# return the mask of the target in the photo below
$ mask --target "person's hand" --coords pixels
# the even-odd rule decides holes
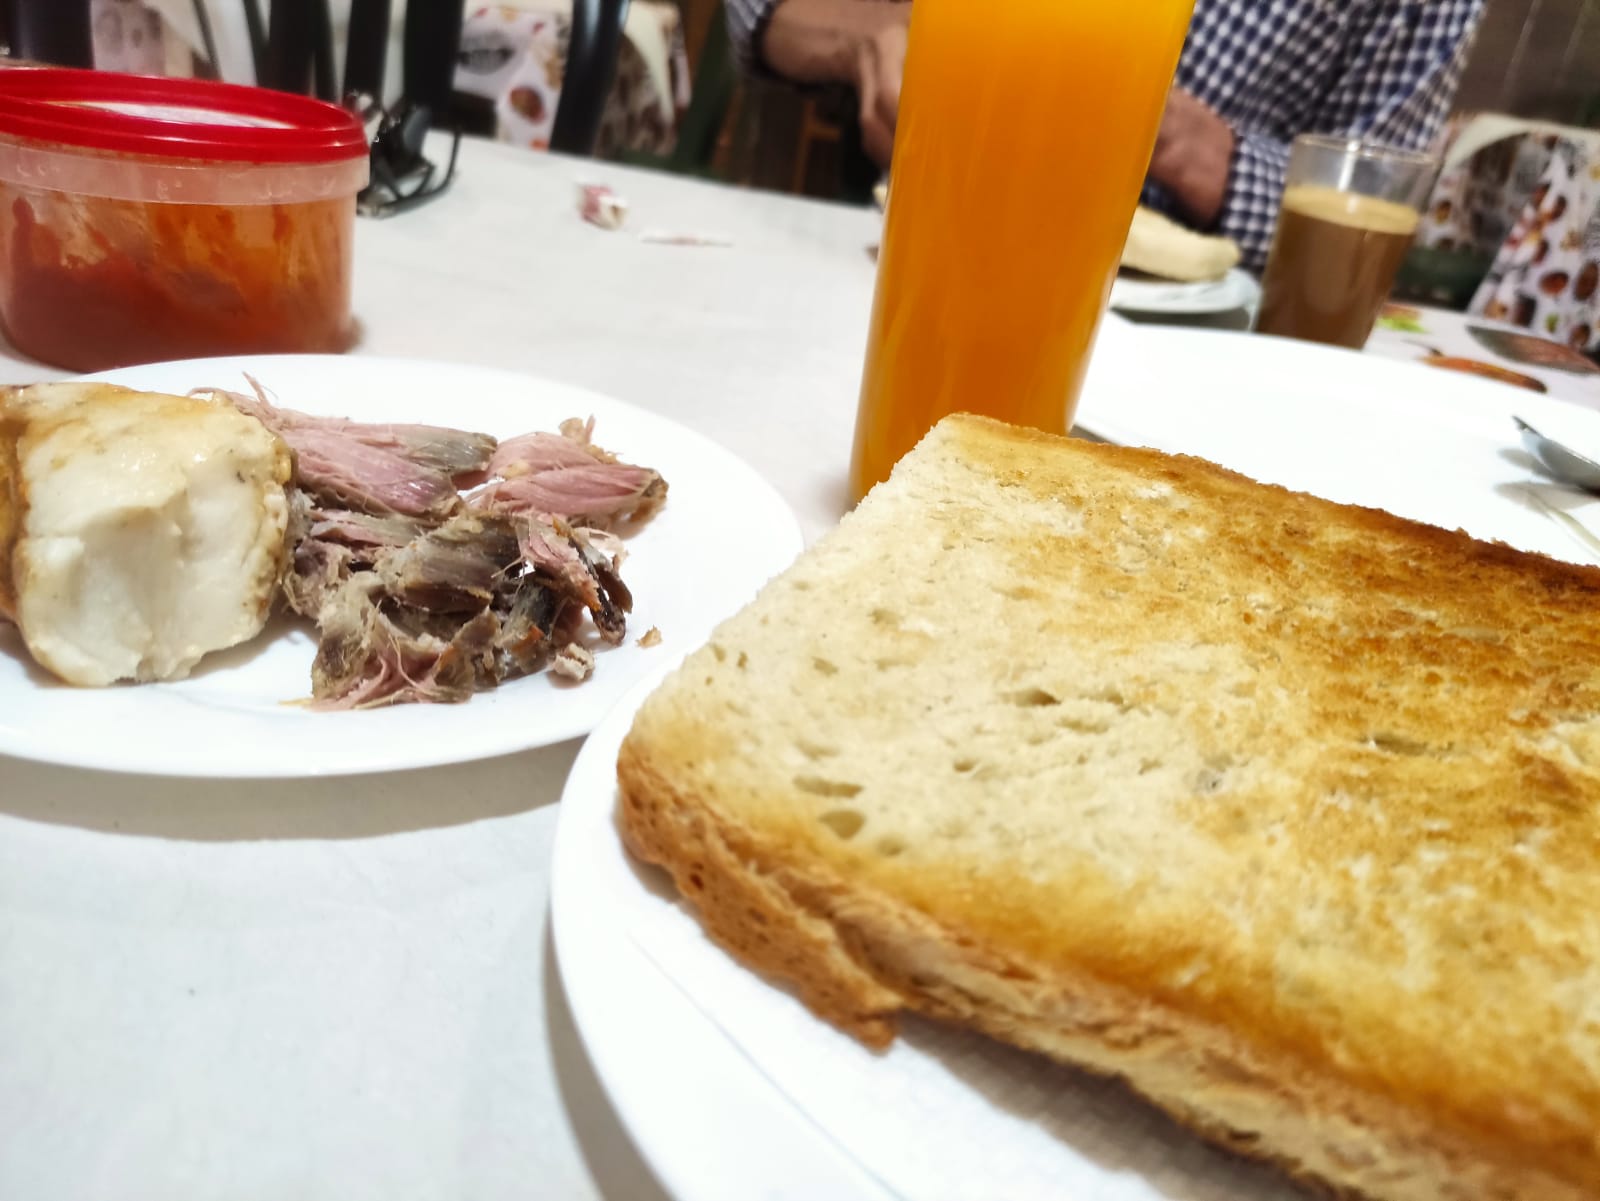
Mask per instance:
[[[1149,172],[1150,178],[1170,190],[1201,229],[1213,225],[1220,215],[1226,196],[1236,138],[1232,127],[1211,108],[1181,88],[1173,88],[1164,112]]]
[[[881,20],[858,41],[856,56],[856,87],[860,108],[860,123],[864,150],[881,166],[886,168],[891,160],[906,52],[910,3],[873,5],[880,12]]]
[[[852,84],[858,94],[864,150],[885,167],[889,163],[898,113],[911,7],[909,0],[780,0],[772,10],[757,52],[771,71],[796,82]]]

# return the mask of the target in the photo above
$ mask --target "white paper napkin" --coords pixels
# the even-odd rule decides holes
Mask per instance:
[[[892,1194],[910,1201],[1071,1198],[1075,1201],[1302,1201],[1307,1196],[1273,1171],[1213,1150],[1115,1083],[1098,1080],[972,1034],[917,1020],[907,1022],[900,1038],[886,1053],[876,1054],[810,1014],[793,996],[745,970],[707,940],[697,923],[679,907],[663,905],[637,917],[631,932],[634,942],[806,1117]]]

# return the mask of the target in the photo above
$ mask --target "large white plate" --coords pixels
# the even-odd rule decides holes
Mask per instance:
[[[1114,310],[1155,315],[1203,315],[1251,308],[1259,298],[1260,290],[1253,276],[1236,267],[1218,280],[1187,283],[1120,275],[1114,280],[1108,306]]]
[[[353,357],[283,356],[160,364],[107,373],[103,378],[150,389],[180,392],[199,386],[241,387],[249,371],[287,407],[369,421],[432,422],[503,436],[554,427],[567,416],[595,417],[597,442],[628,460],[660,469],[670,485],[668,503],[629,542],[623,575],[636,600],[625,644],[599,652],[593,676],[581,685],[561,684],[544,675],[514,681],[461,705],[410,705],[353,713],[312,712],[286,703],[308,695],[314,643],[309,627],[283,620],[245,647],[206,659],[190,680],[85,691],[58,684],[29,661],[13,628],[0,629],[0,753],[65,764],[138,773],[224,777],[310,776],[396,770],[494,756],[584,735],[633,683],[677,651],[694,646],[797,554],[803,540],[790,509],[769,485],[733,454],[671,421],[602,395],[520,374],[445,363]],[[661,631],[662,645],[641,649],[636,640],[653,626]]]
[[[1522,448],[1512,415],[1560,428],[1573,404],[1472,376],[1368,354],[1252,334],[1106,322],[1077,415],[1076,427],[1110,441],[1202,456],[1264,481],[1363,505],[1576,562],[1593,563],[1593,554],[1535,499],[1553,487]]]
[[[705,940],[664,875],[633,861],[622,847],[614,821],[617,752],[636,711],[659,678],[642,683],[592,732],[571,771],[563,794],[552,867],[551,925],[559,968],[579,1032],[608,1094],[644,1156],[669,1192],[682,1201],[818,1201],[889,1201],[893,1196],[807,1119],[705,1007],[728,997],[727,974],[741,971]],[[688,947],[689,962],[663,962],[659,954]],[[768,990],[779,1008],[789,998]]]
[[[563,799],[552,876],[552,919],[559,964],[581,1035],[621,1116],[662,1181],[682,1201],[764,1198],[774,1201],[1073,1197],[1093,1201],[1283,1201],[1303,1195],[1275,1174],[1213,1151],[1115,1088],[983,1040],[912,1021],[890,1052],[874,1055],[810,1015],[791,995],[743,969],[708,941],[662,874],[631,861],[615,830],[615,756],[648,681],[592,734],[571,773]],[[1267,339],[1106,323],[1079,424],[1109,439],[1201,454],[1264,479],[1394,511],[1580,561],[1587,553],[1554,521],[1523,498],[1522,488],[1544,486],[1519,448],[1511,413],[1535,414],[1558,402],[1435,369]]]

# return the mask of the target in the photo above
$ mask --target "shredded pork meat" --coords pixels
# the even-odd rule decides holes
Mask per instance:
[[[472,506],[491,512],[560,515],[579,526],[604,528],[610,521],[639,520],[649,515],[665,499],[666,483],[656,471],[621,463],[614,455],[592,444],[593,422],[566,421],[560,433],[538,432],[516,437],[500,444],[489,461],[488,472],[495,479],[472,496]]]
[[[260,420],[283,439],[297,459],[290,499],[290,561],[281,584],[289,609],[315,622],[320,638],[312,675],[314,701],[327,709],[362,708],[413,701],[460,702],[507,679],[545,670],[578,681],[595,670],[591,644],[621,644],[633,599],[619,573],[623,552],[614,528],[646,519],[665,499],[667,484],[656,471],[622,462],[592,442],[593,421],[564,421],[560,433],[536,432],[498,443],[487,435],[419,425],[369,425],[277,408],[252,379],[254,395],[205,390]]]

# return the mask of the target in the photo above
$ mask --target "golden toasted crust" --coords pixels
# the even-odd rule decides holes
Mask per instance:
[[[712,814],[674,792],[671,782],[654,774],[648,760],[625,749],[618,766],[623,796],[621,831],[628,849],[641,858],[669,867],[679,888],[695,905],[714,940],[748,964],[797,985],[801,996],[813,1010],[871,1046],[883,1047],[893,1040],[893,1017],[904,1005],[903,997],[874,980],[844,949],[838,928],[826,914],[806,911],[773,873],[784,875],[782,867],[764,862],[762,843],[734,825],[717,822]]]
[[[633,742],[619,755],[620,829],[630,853],[666,868],[715,941],[745,964],[791,986],[814,1013],[877,1049],[892,1042],[901,1010],[949,1021],[1103,1075],[1119,1077],[1197,1132],[1240,1155],[1274,1163],[1298,1180],[1336,1198],[1587,1201],[1594,1193],[1546,1173],[1539,1159],[1519,1154],[1505,1160],[1459,1131],[1442,1130],[1386,1097],[1353,1090],[1314,1075],[1307,1064],[1260,1048],[1082,972],[1043,977],[1040,964],[974,945],[962,931],[940,929],[920,911],[872,894],[820,862],[799,863],[779,845],[672,791]]]
[[[960,417],[944,424],[854,516],[720,631],[643,708],[619,758],[624,837],[638,855],[667,866],[718,941],[752,965],[794,984],[813,1009],[874,1044],[890,1037],[898,1008],[948,1018],[1128,1081],[1200,1130],[1335,1188],[1398,1201],[1592,1197],[1600,1172],[1600,789],[1600,573],[1258,484],[1199,461],[1076,443]]]

